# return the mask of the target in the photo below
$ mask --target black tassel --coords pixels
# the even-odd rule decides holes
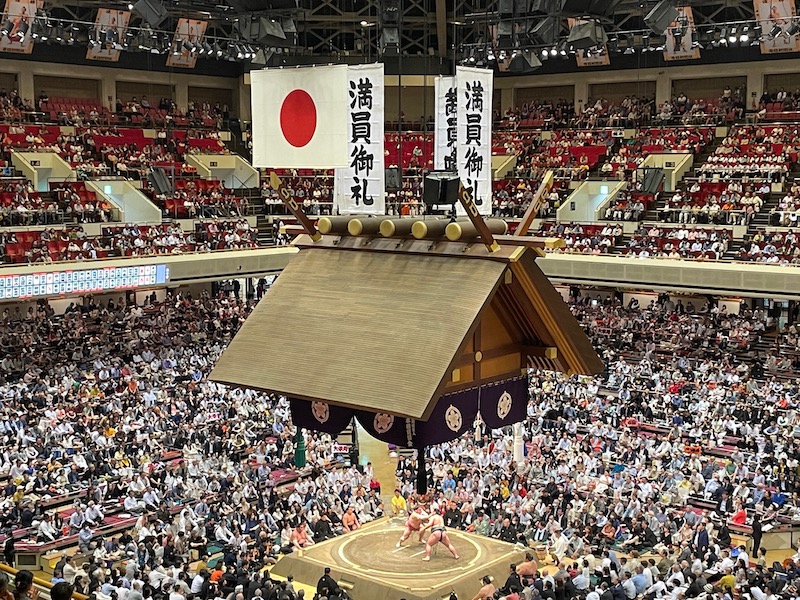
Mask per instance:
[[[418,459],[417,462],[417,483],[416,481],[417,493],[424,496],[427,492],[428,486],[426,465],[425,452],[424,446],[417,448]]]

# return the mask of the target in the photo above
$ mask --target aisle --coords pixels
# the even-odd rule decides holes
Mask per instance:
[[[372,463],[375,475],[381,486],[381,495],[385,503],[389,502],[395,488],[396,482],[395,472],[397,459],[390,457],[387,444],[374,438],[359,425],[358,430],[358,436],[360,455],[360,464],[364,465],[368,462]],[[386,511],[389,508],[387,504]]]

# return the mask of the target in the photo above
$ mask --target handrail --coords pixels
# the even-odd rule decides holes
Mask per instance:
[[[54,584],[48,581],[35,577],[33,579],[33,584],[48,591],[53,589]],[[4,563],[0,563],[0,571],[4,572],[15,578],[15,576],[20,571]],[[73,592],[72,598],[76,600],[88,600],[89,596],[75,592]]]
[[[0,276],[6,268],[23,267],[42,266],[51,264],[56,265],[64,265],[77,264],[84,265],[88,268],[92,268],[93,264],[116,260],[149,259],[157,259],[166,257],[204,255],[227,252],[237,252],[245,250],[267,250],[279,247],[275,245],[267,246],[259,245],[254,247],[232,248],[215,249],[207,250],[183,251],[177,254],[168,253],[124,256],[111,256],[100,258],[77,260],[53,260],[52,263],[30,263],[26,262],[18,263],[0,263]],[[111,226],[117,226],[116,223]]]

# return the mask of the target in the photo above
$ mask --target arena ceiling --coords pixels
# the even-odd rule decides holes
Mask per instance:
[[[608,34],[647,30],[643,18],[658,0],[145,0],[165,9],[166,18],[154,28],[166,33],[174,32],[177,19],[184,16],[209,21],[207,36],[224,40],[250,41],[285,59],[284,64],[323,57],[333,60],[376,60],[381,54],[382,15],[388,3],[396,2],[400,9],[399,44],[402,56],[427,56],[442,61],[458,61],[465,57],[467,49],[496,41],[498,28],[511,27],[519,33],[524,46],[543,46],[540,39],[525,36],[527,32],[549,17],[553,25],[551,35],[557,40],[564,39],[569,31],[567,17],[590,17],[602,24]],[[691,6],[698,26],[753,19],[753,1],[727,0],[699,0],[679,3]],[[134,5],[125,0],[45,0],[45,11],[48,19],[93,24],[97,8],[116,8],[127,10]],[[145,25],[135,9],[130,25],[134,28]]]

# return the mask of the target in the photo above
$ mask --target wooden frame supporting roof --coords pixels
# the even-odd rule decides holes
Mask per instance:
[[[482,244],[424,240],[324,236],[318,243],[302,235],[297,244],[301,251],[278,278],[221,357],[211,376],[214,381],[273,392],[301,399],[427,420],[441,395],[521,375],[530,366],[572,373],[596,374],[604,367],[564,302],[535,263],[537,248],[504,245],[490,253]]]

